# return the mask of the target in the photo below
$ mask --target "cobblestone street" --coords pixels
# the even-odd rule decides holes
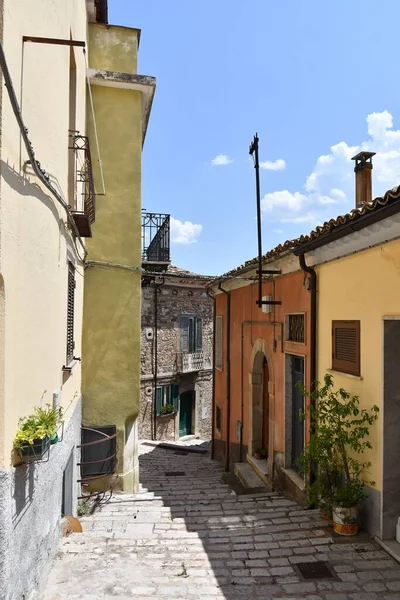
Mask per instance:
[[[304,510],[294,502],[276,493],[267,493],[236,495],[222,480],[223,470],[206,455],[164,449],[141,443],[140,447],[141,491],[136,496],[117,495],[93,515],[82,519],[84,532],[64,539],[50,576],[43,600],[154,599],[215,600],[285,599],[307,598],[311,600],[391,600],[400,599],[400,566],[372,541],[331,537],[331,533],[316,511]],[[327,578],[305,578],[300,569],[302,564],[324,562],[330,571]]]

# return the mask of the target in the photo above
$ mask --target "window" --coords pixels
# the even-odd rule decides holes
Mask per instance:
[[[67,365],[73,361],[75,345],[74,340],[74,304],[75,288],[76,284],[75,279],[75,270],[72,264],[69,262],[68,269],[68,290],[67,313]]]
[[[300,343],[304,343],[305,339],[305,314],[289,314],[285,316],[285,325],[286,335],[285,337],[286,341],[290,341]]]
[[[215,342],[215,368],[222,370],[223,366],[223,320],[222,316],[216,316]]]
[[[222,411],[220,407],[218,406],[216,406],[216,429],[220,432],[221,432],[222,424]]]
[[[342,321],[336,320],[332,322],[332,369],[338,371],[358,376],[360,375],[360,321]]]
[[[181,317],[181,352],[186,353],[192,353],[202,351],[202,318],[195,315],[187,315],[183,314]]]
[[[179,386],[180,385],[176,384],[169,385],[157,387],[156,400],[156,414],[158,417],[161,413],[161,408],[168,404],[172,404],[177,412],[179,409]]]
[[[72,137],[76,131],[76,103],[77,81],[77,73],[74,52],[74,48],[70,46],[70,51],[69,64],[70,68],[69,81],[69,122],[68,145],[68,201],[70,206],[75,209],[77,208],[76,203],[76,166],[76,153],[73,147],[73,139]]]

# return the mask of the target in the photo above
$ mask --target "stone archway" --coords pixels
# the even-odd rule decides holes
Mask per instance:
[[[273,439],[274,427],[274,400],[273,367],[272,358],[268,348],[265,342],[262,338],[258,338],[254,343],[251,357],[249,377],[250,395],[250,415],[249,442],[248,451],[251,456],[254,449],[258,447],[264,447],[267,455],[268,469],[269,476],[272,481],[273,475],[273,455],[274,443]]]

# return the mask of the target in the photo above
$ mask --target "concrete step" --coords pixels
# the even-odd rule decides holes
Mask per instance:
[[[255,488],[260,489],[264,488],[267,493],[270,489],[266,483],[252,468],[248,463],[243,462],[241,463],[236,463],[234,466],[234,474],[238,477],[242,484],[246,488]]]

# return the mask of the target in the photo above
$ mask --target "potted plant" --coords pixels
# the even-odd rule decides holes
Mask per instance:
[[[256,447],[253,452],[253,454],[254,458],[259,459],[264,458],[266,457],[266,453],[264,448],[260,447]]]
[[[25,463],[43,459],[51,444],[57,443],[58,439],[58,429],[62,423],[62,408],[52,408],[50,404],[46,404],[45,408],[35,407],[34,413],[20,420],[19,425],[14,441],[14,447],[17,451],[22,461]]]
[[[166,404],[163,406],[162,407],[160,412],[161,416],[168,416],[172,415],[176,413],[176,409],[174,405],[172,404]]]
[[[360,460],[359,456],[373,447],[368,439],[370,426],[377,420],[379,410],[377,406],[373,406],[370,411],[359,408],[359,397],[351,394],[342,388],[335,391],[332,375],[326,374],[323,387],[316,383],[314,392],[310,394],[301,386],[303,394],[312,400],[303,416],[304,420],[309,415],[315,429],[299,461],[302,470],[306,475],[306,482],[309,499],[312,504],[318,504],[328,519],[332,518],[335,531],[343,535],[355,535],[358,531],[358,510],[365,495],[364,484],[374,485],[374,483],[365,479],[365,473],[372,463]],[[309,477],[312,471],[313,478]]]

